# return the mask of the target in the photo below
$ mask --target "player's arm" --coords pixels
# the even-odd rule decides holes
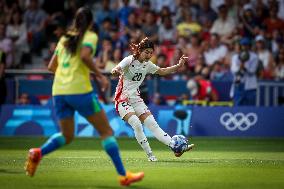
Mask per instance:
[[[111,70],[111,74],[115,76],[118,76],[122,74],[122,68],[118,65],[116,66]]]
[[[80,56],[82,60],[86,65],[95,75],[99,82],[101,83],[102,91],[104,91],[108,88],[109,84],[109,83],[106,77],[104,76],[93,62],[92,55],[92,50],[91,48],[87,46],[83,46],[81,49],[80,54]]]
[[[57,59],[57,55],[55,54],[54,53],[48,65],[48,70],[54,73],[55,73],[58,65]]]
[[[111,70],[111,74],[115,76],[117,76],[122,75],[123,71],[123,69],[125,69],[128,65],[129,67],[130,62],[132,62],[133,58],[134,57],[125,57],[122,61]]]
[[[48,70],[54,73],[56,72],[58,65],[58,54],[61,48],[63,47],[64,37],[61,37],[57,44],[55,49],[53,55],[50,60],[47,69],[48,67]]]
[[[183,54],[179,60],[179,63],[173,66],[168,67],[164,68],[159,68],[156,73],[156,74],[164,76],[164,75],[168,75],[169,74],[174,73],[180,68],[184,65],[185,61],[189,58],[184,55]]]

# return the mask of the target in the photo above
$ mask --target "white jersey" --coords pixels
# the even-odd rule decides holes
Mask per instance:
[[[127,101],[131,103],[136,101],[134,100],[136,100],[140,99],[139,88],[139,87],[145,78],[145,76],[149,73],[154,74],[160,68],[154,64],[150,61],[145,62],[141,63],[137,60],[134,60],[133,54],[129,56],[125,57],[119,64],[119,65],[122,70],[122,75],[120,76],[115,95],[115,99],[114,99],[116,103]]]

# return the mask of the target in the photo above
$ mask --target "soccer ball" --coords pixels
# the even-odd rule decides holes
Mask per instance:
[[[173,152],[178,153],[182,152],[183,151],[187,148],[188,144],[188,141],[185,136],[181,135],[174,135],[171,139],[170,143],[169,145]]]

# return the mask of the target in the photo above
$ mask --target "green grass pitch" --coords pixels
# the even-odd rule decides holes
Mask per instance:
[[[180,158],[175,158],[173,153],[155,139],[150,139],[150,143],[155,154],[159,160],[158,162],[148,162],[143,151],[137,143],[135,139],[123,138],[118,139],[123,160],[127,169],[134,171],[145,171],[145,176],[144,180],[131,186],[130,188],[143,189],[199,189],[203,188],[214,189],[240,189],[284,188],[284,139],[250,138],[201,138],[193,138],[192,142],[196,144],[196,148],[193,151],[186,153]],[[26,177],[23,168],[28,148],[38,146],[43,143],[46,139],[25,137],[17,138],[1,138],[0,139],[0,189],[44,189],[48,188],[55,189],[106,189],[121,188],[118,183],[116,173],[108,157],[102,149],[99,138],[76,138],[73,143],[45,157],[42,161],[34,178]]]

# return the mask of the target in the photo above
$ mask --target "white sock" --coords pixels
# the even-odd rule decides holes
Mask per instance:
[[[147,155],[152,153],[152,152],[151,148],[143,131],[142,125],[139,119],[136,115],[132,115],[128,120],[128,122],[132,127],[134,131],[135,136],[138,142],[141,146],[144,151],[145,151]]]
[[[149,129],[150,129],[150,130],[157,139],[166,145],[169,146],[171,138],[170,136],[161,129],[155,120],[153,116],[154,115],[151,115],[147,117],[144,121],[144,125]]]

